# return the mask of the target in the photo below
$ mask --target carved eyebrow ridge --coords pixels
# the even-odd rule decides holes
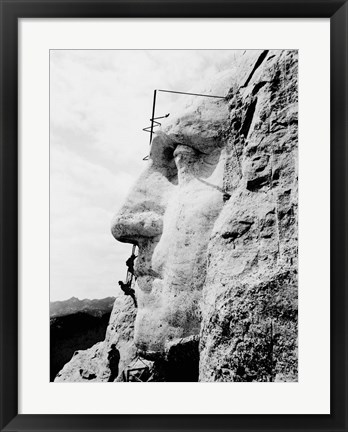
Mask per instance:
[[[195,146],[190,142],[182,142],[181,140],[177,140],[171,135],[167,135],[166,133],[166,136],[173,144],[175,148],[174,149],[175,152],[176,147],[180,145],[189,147],[203,155],[209,155],[210,153],[203,152],[203,151]],[[180,138],[185,138],[182,136],[180,136]],[[175,135],[174,136],[175,138]]]
[[[206,153],[198,149],[192,145],[188,144],[184,144],[180,142],[176,144],[174,149],[173,153],[176,151],[177,147],[181,145],[181,146],[185,146],[201,154],[208,155],[210,154],[208,153]]]

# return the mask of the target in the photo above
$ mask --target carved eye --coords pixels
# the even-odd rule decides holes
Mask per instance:
[[[182,161],[188,162],[192,162],[196,160],[198,156],[198,152],[196,150],[189,146],[180,144],[176,148],[173,153],[173,156],[176,162],[184,162]]]
[[[192,148],[186,145],[178,145],[175,150],[173,155],[178,172],[179,177],[179,181],[188,181],[197,175],[196,169],[196,165],[198,158],[198,152]]]
[[[163,156],[166,161],[170,162],[174,157],[174,148],[170,147],[166,147],[163,152]]]

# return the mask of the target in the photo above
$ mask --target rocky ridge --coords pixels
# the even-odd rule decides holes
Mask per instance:
[[[82,312],[87,313],[94,316],[101,316],[106,313],[111,312],[116,297],[109,297],[102,299],[85,299],[81,300],[75,297],[70,297],[72,298],[62,301],[58,301],[50,302],[50,317],[52,318],[65,315],[73,314],[78,312]]]

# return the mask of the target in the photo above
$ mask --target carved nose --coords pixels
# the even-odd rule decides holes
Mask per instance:
[[[146,169],[140,176],[133,188],[130,192],[121,210],[114,216],[111,229],[114,237],[118,240],[122,242],[139,244],[139,241],[143,238],[151,238],[156,237],[162,234],[163,222],[163,216],[165,212],[168,201],[175,184],[176,172],[176,168],[173,157],[173,142],[162,133],[155,137],[152,143],[149,161]]]
[[[141,238],[150,238],[155,237],[161,234],[163,223],[162,219],[165,209],[163,197],[165,195],[163,187],[164,180],[160,173],[156,171],[150,163],[148,168],[140,177],[128,195],[124,204],[118,213],[117,212],[112,221],[111,230],[114,237],[119,241],[129,243],[137,244]]]
[[[124,206],[119,213],[117,213],[113,219],[111,228],[113,236],[121,242],[138,244],[139,239],[156,237],[162,233],[162,228],[163,224],[162,219],[162,215],[149,209],[140,210],[131,206]]]

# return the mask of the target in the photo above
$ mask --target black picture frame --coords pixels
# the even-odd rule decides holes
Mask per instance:
[[[208,0],[204,1],[186,0],[136,0],[120,1],[74,0],[69,2],[46,0],[0,0],[1,24],[1,173],[1,322],[1,431],[199,431],[320,431],[348,431],[347,370],[347,285],[347,149],[347,106],[348,8],[347,1],[325,0],[286,1],[278,0]],[[18,414],[18,199],[18,118],[18,18],[100,18],[104,17],[199,18],[218,17],[251,18],[330,18],[331,26],[331,232],[331,414],[327,415],[24,415]]]

